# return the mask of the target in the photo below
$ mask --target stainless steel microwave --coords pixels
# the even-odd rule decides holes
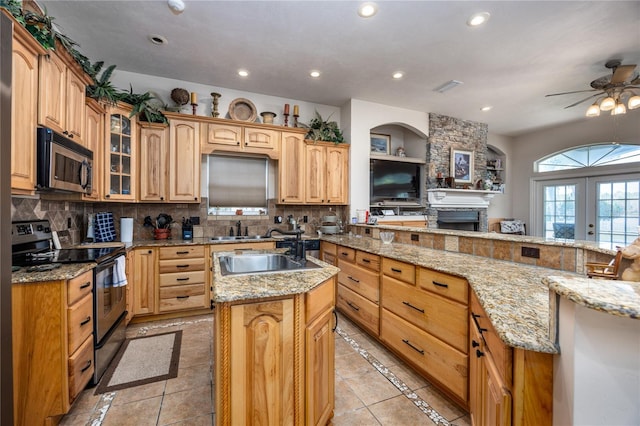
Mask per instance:
[[[37,190],[60,190],[74,192],[91,193],[93,152],[83,146],[56,132],[51,129],[43,127],[37,127]]]

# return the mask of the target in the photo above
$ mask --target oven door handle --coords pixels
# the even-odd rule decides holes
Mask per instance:
[[[116,263],[114,259],[113,261],[111,261],[103,263],[99,263],[96,269],[102,270],[107,269],[111,267],[115,266]]]

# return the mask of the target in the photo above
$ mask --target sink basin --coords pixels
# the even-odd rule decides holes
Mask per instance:
[[[310,261],[297,261],[286,255],[274,253],[241,253],[243,254],[225,255],[219,257],[222,275],[257,273],[298,271],[317,268],[321,267]]]
[[[266,237],[258,235],[254,235],[252,236],[217,236],[211,237],[210,241],[236,241],[257,240],[266,238]]]

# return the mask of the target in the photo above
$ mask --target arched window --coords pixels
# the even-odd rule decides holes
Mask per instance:
[[[640,162],[640,145],[629,145],[613,143],[589,145],[571,148],[561,152],[550,155],[539,160],[534,163],[535,171],[540,172],[547,172],[565,170],[571,170],[580,168],[589,167]]]

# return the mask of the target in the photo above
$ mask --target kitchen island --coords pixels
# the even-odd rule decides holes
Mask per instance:
[[[222,276],[219,259],[224,253],[213,252],[213,298],[215,309],[214,349],[216,422],[222,425],[241,424],[326,424],[333,415],[334,397],[334,329],[335,282],[338,269],[324,262],[309,258],[321,268],[299,271],[277,272],[231,275]]]

